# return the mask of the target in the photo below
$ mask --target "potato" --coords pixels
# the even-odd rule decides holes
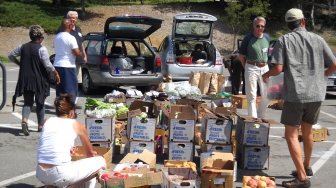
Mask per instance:
[[[174,167],[174,164],[169,163],[165,163],[165,166],[168,167]]]
[[[180,164],[176,164],[175,167],[177,168],[181,168],[181,165]]]

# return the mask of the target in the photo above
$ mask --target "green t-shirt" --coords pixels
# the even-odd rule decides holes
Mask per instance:
[[[249,44],[248,42],[247,50],[246,59],[253,62],[258,62],[263,63],[267,62],[268,58],[268,53],[269,43],[266,38],[260,38],[252,37],[250,40]]]

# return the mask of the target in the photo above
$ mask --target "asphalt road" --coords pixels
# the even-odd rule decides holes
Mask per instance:
[[[7,99],[6,106],[0,112],[0,187],[17,188],[43,187],[43,184],[36,179],[35,174],[37,147],[40,133],[37,132],[37,120],[34,111],[30,116],[30,120],[29,125],[31,132],[30,136],[24,136],[21,132],[21,114],[23,97],[17,99],[18,105],[13,113],[10,100],[13,95],[18,73],[18,67],[13,64],[6,63],[7,83]],[[326,141],[322,142],[315,142],[315,146],[312,161],[312,167],[315,175],[311,177],[312,187],[325,188],[333,187],[336,182],[335,178],[336,174],[336,141],[336,91],[327,93],[326,99],[323,103],[319,120],[320,125],[328,128],[330,135]],[[277,187],[281,187],[281,181],[291,179],[290,173],[294,168],[287,147],[286,142],[283,137],[284,133],[283,125],[271,125],[269,140],[270,149],[269,170],[243,170],[238,168],[237,179],[234,187],[242,187],[241,179],[243,175],[262,175],[271,176],[276,178]],[[93,95],[80,95],[78,103],[83,107],[87,97],[102,99],[105,94],[112,91],[112,88],[102,88]],[[51,96],[46,99],[46,117],[54,116],[53,100],[55,97],[55,91],[53,87],[51,90]],[[281,111],[269,108],[267,112],[266,119],[272,119],[279,122]],[[168,155],[157,156],[157,169],[161,168],[164,160]],[[119,155],[113,158],[113,164],[117,164],[123,156]],[[81,109],[82,113],[78,116],[78,120],[84,123],[85,117]],[[246,115],[246,109],[238,109],[239,114]],[[195,162],[199,163],[199,157],[195,156]],[[0,89],[4,88],[1,79]],[[1,92],[0,99],[4,96]],[[3,78],[2,72],[0,78]],[[77,139],[76,143],[80,143]]]

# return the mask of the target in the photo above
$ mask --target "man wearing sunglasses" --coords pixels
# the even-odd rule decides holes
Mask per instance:
[[[247,101],[248,111],[248,116],[251,116],[255,118],[264,118],[269,101],[267,98],[267,86],[262,80],[262,75],[269,70],[268,63],[267,65],[269,42],[270,40],[268,35],[264,33],[263,34],[266,22],[265,18],[258,16],[253,21],[253,31],[245,36],[243,40],[239,49],[239,58],[241,63],[245,70],[245,89]],[[256,103],[258,83],[260,88],[261,101],[258,110],[256,107]]]
[[[317,123],[320,111],[322,101],[324,101],[326,93],[326,77],[336,71],[336,59],[332,51],[323,38],[305,29],[305,21],[303,13],[300,9],[293,8],[287,11],[285,18],[286,23],[291,32],[279,38],[274,47],[271,61],[274,65],[271,70],[263,75],[263,81],[266,83],[269,77],[278,75],[284,70],[284,83],[282,95],[284,103],[280,122],[285,125],[285,136],[291,157],[296,168],[292,173],[295,178],[289,181],[282,182],[283,187],[298,188],[307,188],[312,185],[308,176],[313,176],[313,170],[310,163],[313,150],[313,133],[312,126]],[[301,126],[303,141],[304,161],[302,158],[302,151],[298,139],[299,127]]]

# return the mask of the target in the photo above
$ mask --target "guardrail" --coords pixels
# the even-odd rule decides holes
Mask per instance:
[[[0,110],[5,106],[6,102],[6,97],[7,99],[6,92],[6,70],[4,65],[1,61],[0,63],[0,66],[2,74],[0,74],[0,82],[1,80],[0,85],[1,86],[0,89],[2,86],[2,91],[1,90],[0,92],[2,92],[2,98],[3,99],[0,99],[2,102],[0,106]]]

